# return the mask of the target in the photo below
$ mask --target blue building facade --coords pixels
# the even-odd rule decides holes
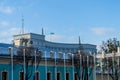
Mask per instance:
[[[56,60],[50,60],[52,59],[46,60],[48,64],[45,64],[45,61],[42,61],[46,59],[43,59],[39,64],[37,69],[35,71],[35,64],[33,65],[29,65],[27,70],[25,70],[26,74],[28,74],[29,77],[28,80],[80,80],[78,79],[82,77],[82,80],[94,80],[93,77],[93,67],[88,67],[88,65],[86,70],[86,68],[82,68],[82,70],[81,69],[76,67],[74,63],[74,66],[69,60],[65,61],[65,65],[63,61],[59,60],[58,59],[55,64],[55,61]],[[11,64],[12,66],[10,59],[11,59],[10,56],[6,55],[1,55],[2,59],[1,57],[2,61],[0,63],[0,70],[1,74],[0,79],[3,80],[13,80],[11,79],[18,80],[24,80],[24,62],[20,63],[19,64],[14,61],[18,60],[14,57],[13,70],[13,75],[12,74],[12,69],[10,68],[12,68]],[[88,72],[89,74],[89,75],[87,74]],[[82,71],[82,75],[81,74]],[[12,79],[12,75],[13,77]],[[27,80],[26,78],[25,80]],[[86,71],[87,70],[89,71]],[[34,75],[35,74],[37,75]]]
[[[45,39],[45,35],[42,34],[42,35],[31,33],[25,33],[27,34],[14,35],[14,37],[13,44],[10,44],[0,43],[0,73],[1,71],[0,79],[3,80],[94,80],[93,77],[94,79],[93,73],[94,75],[94,67],[93,58],[90,56],[94,53],[96,53],[96,45],[88,44],[72,44],[58,43],[50,42],[46,40]]]

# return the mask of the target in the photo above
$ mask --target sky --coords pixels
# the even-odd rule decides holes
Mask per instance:
[[[78,38],[80,35],[81,40],[81,43],[88,44],[94,44],[98,46],[101,45],[102,41],[105,41],[111,38],[116,38],[120,40],[120,14],[120,0],[0,0],[0,43],[12,43],[13,37],[13,35],[20,34],[22,29],[22,15],[24,19],[24,33],[30,33],[28,32],[39,34],[41,34],[41,30],[43,27],[44,31],[45,36],[46,35],[45,39],[49,41],[63,43],[77,43],[79,42]],[[54,35],[50,35],[50,33],[54,33]]]

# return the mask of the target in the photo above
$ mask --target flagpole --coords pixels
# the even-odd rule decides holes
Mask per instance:
[[[81,54],[79,54],[80,56],[80,80],[82,80],[82,65]]]
[[[108,76],[107,74],[108,80],[109,80],[109,67],[108,56],[107,58],[107,68]]]
[[[55,80],[56,80],[56,51],[55,53]]]
[[[88,80],[89,80],[89,56],[87,56],[87,75],[88,73],[87,77],[88,75]]]
[[[115,80],[115,65],[114,67],[115,62],[114,64],[115,58],[115,52],[113,58],[112,56],[112,60],[113,66],[112,64],[113,68],[113,77],[114,75],[113,79]]]
[[[96,80],[96,61],[95,63],[96,59],[96,54],[94,52],[94,80]]]
[[[120,80],[120,75],[119,77],[120,72],[119,68],[120,69],[119,65],[120,67],[119,60],[119,56],[118,58],[118,77],[119,75],[118,80]]]
[[[47,62],[46,51],[45,52],[45,68],[46,80],[47,80]]]
[[[65,58],[65,53],[63,53],[64,55],[64,76],[65,78],[64,79],[66,80],[66,69]]]
[[[23,53],[24,61],[24,80],[25,80],[26,68],[25,70],[26,65],[25,64],[25,49],[23,49]]]
[[[83,66],[82,73],[82,79],[84,80],[84,71],[86,63],[85,65],[85,63],[84,56],[82,56],[83,59],[82,60],[83,64],[81,65]]]
[[[74,80],[74,54],[71,54],[72,58],[72,62],[73,74],[73,80]]]
[[[36,49],[35,51],[35,80],[36,80]]]
[[[11,76],[12,74],[11,79],[13,80],[13,47],[8,48],[10,49],[10,54],[11,52],[10,56],[11,54]]]
[[[103,62],[102,61],[102,57],[101,59],[101,80],[103,80],[103,70],[102,66]]]

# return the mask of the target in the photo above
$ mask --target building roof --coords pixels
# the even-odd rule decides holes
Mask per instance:
[[[14,46],[12,44],[2,43],[0,43],[0,47],[8,48]]]

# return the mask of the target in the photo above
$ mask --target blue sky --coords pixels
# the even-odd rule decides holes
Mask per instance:
[[[93,44],[100,45],[102,41],[106,41],[107,39],[115,37],[119,40],[120,40],[120,32],[119,34],[120,26],[120,1],[118,0],[0,0],[0,42],[4,42],[11,43],[11,40],[13,40],[13,35],[18,34],[20,33],[22,24],[21,20],[22,18],[22,13],[24,16],[24,25],[25,31],[26,33],[30,32],[34,33],[41,34],[41,29],[43,26],[46,37],[46,40],[63,43],[78,43],[78,36],[82,37],[81,38],[81,42],[84,43],[88,43]],[[56,33],[52,36],[50,35],[51,31],[52,32]]]

